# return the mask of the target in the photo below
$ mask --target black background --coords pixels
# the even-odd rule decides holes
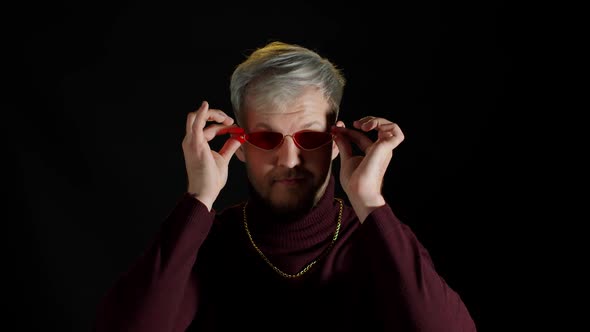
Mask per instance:
[[[495,304],[508,296],[502,284],[507,278],[508,212],[517,195],[504,186],[505,164],[497,157],[511,152],[498,142],[506,110],[511,109],[515,96],[512,75],[514,38],[510,9],[499,3],[422,1],[413,3],[326,5],[304,1],[267,6],[244,3],[66,1],[58,3],[23,3],[4,11],[4,80],[10,84],[3,102],[7,114],[3,126],[10,140],[15,163],[6,180],[15,185],[15,213],[3,238],[8,246],[10,317],[25,331],[89,331],[98,300],[117,276],[140,254],[187,186],[181,145],[187,115],[204,101],[231,114],[228,80],[234,68],[251,51],[275,39],[311,47],[337,64],[348,80],[339,118],[348,124],[365,115],[383,116],[399,124],[407,138],[396,150],[384,183],[384,194],[398,216],[414,230],[430,252],[442,276],[462,296],[481,331],[494,331],[507,314]],[[228,183],[214,207],[218,209],[245,198],[244,167],[235,157],[231,163]]]

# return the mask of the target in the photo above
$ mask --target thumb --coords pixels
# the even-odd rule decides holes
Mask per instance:
[[[224,144],[222,148],[220,149],[219,153],[225,160],[228,164],[230,160],[242,143],[237,139],[235,138],[229,138]]]
[[[334,135],[334,140],[337,146],[340,153],[340,159],[345,160],[351,158],[352,154],[352,148],[350,142],[344,133],[345,128],[341,127],[333,127],[332,132]]]

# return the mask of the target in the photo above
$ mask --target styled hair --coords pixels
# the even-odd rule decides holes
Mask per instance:
[[[298,45],[275,41],[253,51],[245,61],[238,65],[232,74],[230,84],[231,102],[236,119],[240,124],[243,115],[242,110],[246,96],[253,96],[261,101],[275,105],[289,101],[296,97],[307,87],[317,87],[323,93],[331,107],[333,121],[337,119],[345,83],[345,79],[342,73],[332,62],[309,49]]]

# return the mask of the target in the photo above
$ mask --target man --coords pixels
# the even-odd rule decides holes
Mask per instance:
[[[388,119],[366,116],[354,122],[352,128],[337,120],[345,79],[334,65],[311,50],[295,45],[273,42],[257,50],[234,71],[230,84],[232,103],[237,122],[221,110],[211,108],[204,101],[198,111],[188,114],[185,137],[182,143],[188,177],[188,189],[167,218],[149,250],[116,282],[100,304],[96,324],[96,331],[222,331],[240,329],[291,331],[304,329],[344,331],[476,331],[475,325],[459,295],[438,275],[427,252],[408,227],[397,219],[381,193],[383,177],[392,157],[392,151],[404,138],[400,128]],[[250,196],[242,203],[217,212],[211,207],[226,184],[229,163],[234,154],[246,165]],[[350,205],[334,195],[335,180],[330,165],[340,155],[339,179]],[[219,152],[211,150],[209,141],[227,133],[229,137]],[[377,131],[377,139],[373,142],[363,132]],[[352,155],[352,144],[359,147],[363,155]]]

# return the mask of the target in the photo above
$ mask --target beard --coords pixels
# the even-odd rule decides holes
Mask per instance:
[[[297,219],[309,212],[317,203],[324,193],[329,179],[328,174],[322,178],[318,178],[308,171],[298,168],[290,169],[278,169],[265,178],[263,183],[255,182],[250,178],[249,185],[252,196],[259,202],[268,213],[280,217],[276,219],[286,221]],[[299,179],[296,184],[284,186],[279,183],[279,181],[292,178]]]

